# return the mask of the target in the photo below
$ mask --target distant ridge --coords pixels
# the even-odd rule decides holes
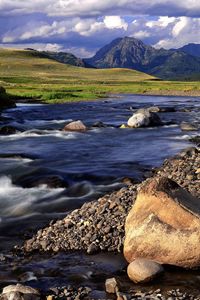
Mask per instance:
[[[191,43],[189,44],[184,46],[176,50],[182,51],[188,54],[198,57],[200,57],[200,44],[197,44]]]
[[[137,39],[130,37],[126,37],[122,38],[118,38],[114,40],[109,44],[100,49],[93,57],[88,59],[84,59],[85,62],[98,68],[124,68],[135,69],[160,78],[163,79],[181,80],[200,79],[200,58],[196,56],[191,55],[183,51],[179,50],[174,50],[156,49],[153,47],[145,44],[141,41]]]

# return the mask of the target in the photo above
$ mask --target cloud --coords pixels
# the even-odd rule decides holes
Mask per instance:
[[[109,29],[124,29],[126,31],[128,27],[128,23],[125,22],[124,19],[123,19],[119,16],[105,16],[104,21],[105,26]]]
[[[200,0],[186,0],[182,1],[166,0],[117,0],[106,0],[102,1],[96,0],[25,0],[0,0],[0,14],[3,15],[28,14],[35,12],[45,13],[50,16],[68,16],[75,17],[79,16],[90,17],[94,17],[108,15],[137,15],[166,16],[181,16],[200,17]]]

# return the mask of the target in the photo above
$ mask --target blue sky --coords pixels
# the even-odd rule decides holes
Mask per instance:
[[[22,48],[31,47],[40,50],[63,51],[71,52],[80,57],[88,57],[92,55],[101,47],[118,37],[131,36],[139,39],[158,48],[177,48],[189,43],[200,43],[200,0],[138,0],[94,0],[0,0],[0,47],[7,47]]]

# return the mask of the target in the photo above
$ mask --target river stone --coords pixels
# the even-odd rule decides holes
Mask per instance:
[[[68,124],[64,127],[63,131],[86,131],[87,129],[88,128],[84,125],[82,121],[78,120],[79,121],[74,121]]]
[[[132,262],[129,265],[127,269],[127,272],[129,277],[133,282],[138,283],[148,282],[152,280],[159,275],[164,272],[164,270],[162,266],[156,262],[145,259],[137,259]]]
[[[39,300],[40,298],[40,293],[35,289],[31,287],[22,285],[20,284],[16,284],[18,285],[10,285],[4,288],[0,299],[3,300]]]
[[[110,278],[106,280],[105,284],[106,292],[108,293],[115,294],[118,290],[117,282],[115,278]]]
[[[188,268],[196,267],[200,266],[200,201],[178,185],[176,182],[164,177],[154,178],[148,180],[142,184],[138,193],[136,201],[129,213],[126,220],[125,229],[125,234],[124,253],[126,260],[130,263],[137,258],[144,258],[155,261],[161,264],[168,264]]]
[[[180,127],[182,131],[197,131],[198,130],[198,126],[197,125],[186,122],[182,122],[180,125]]]
[[[131,118],[130,117],[127,123],[129,127],[134,128],[144,127],[153,126],[157,126],[162,124],[160,118],[157,113],[151,112],[147,109],[140,109],[136,111]]]
[[[4,126],[0,128],[0,135],[9,135],[14,134],[18,131],[15,127],[11,126]]]

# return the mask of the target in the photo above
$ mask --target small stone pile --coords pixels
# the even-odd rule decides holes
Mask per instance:
[[[136,197],[137,184],[132,186],[123,188],[120,190],[111,194],[108,194],[96,201],[84,204],[80,209],[75,210],[64,219],[56,222],[43,230],[39,230],[37,234],[32,239],[27,241],[24,247],[25,251],[41,250],[42,251],[51,251],[56,252],[64,250],[86,250],[88,254],[91,254],[100,251],[116,251],[121,252],[124,240],[124,221]]]
[[[130,185],[110,194],[106,195],[98,200],[89,203],[85,203],[80,209],[75,210],[62,220],[50,225],[43,230],[39,230],[37,234],[31,239],[26,242],[23,249],[28,253],[35,250],[44,251],[52,251],[54,252],[70,250],[83,250],[90,254],[100,251],[116,251],[121,252],[123,247],[125,231],[124,230],[125,220],[136,198],[137,190],[141,185]],[[165,161],[162,167],[156,170],[154,176],[163,176],[171,178],[196,197],[200,197],[200,151],[196,148],[190,148],[181,153],[173,159],[169,159]]]
[[[200,150],[194,147],[185,150],[175,157],[171,159],[167,159],[164,163],[162,167],[157,170],[157,173],[156,171],[157,176],[164,176],[174,180],[175,181],[184,188],[192,194],[193,196],[200,197]]]

